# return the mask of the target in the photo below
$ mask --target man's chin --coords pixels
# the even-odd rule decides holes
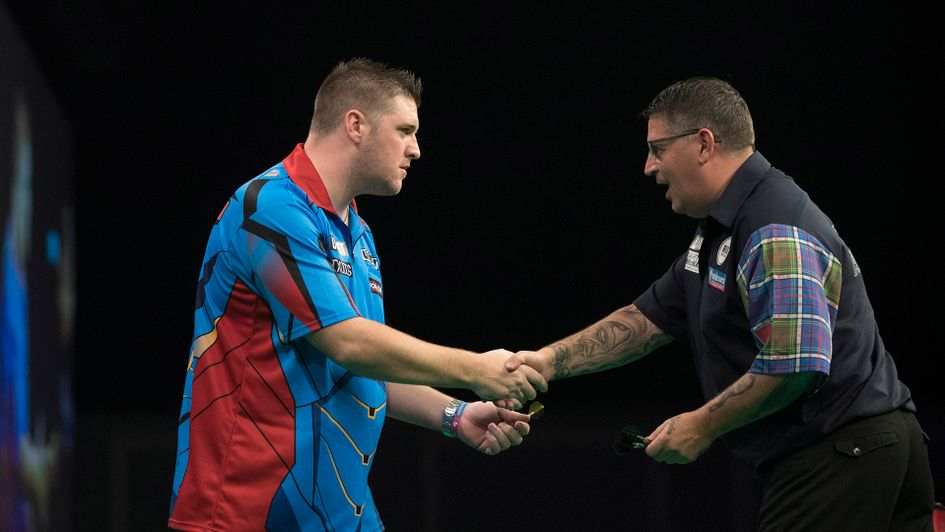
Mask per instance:
[[[389,184],[389,190],[387,195],[396,195],[402,190],[403,186],[403,182],[404,178],[402,178],[394,181]]]
[[[378,187],[378,188],[366,193],[375,196],[395,196],[402,190],[402,185],[399,181],[398,183],[387,186],[383,188]]]

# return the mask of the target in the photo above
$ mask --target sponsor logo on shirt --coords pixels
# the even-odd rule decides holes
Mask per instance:
[[[372,255],[370,251],[366,248],[362,248],[361,253],[362,259],[369,264],[375,269],[379,269],[379,262],[377,258]]]
[[[717,251],[717,265],[722,265],[725,260],[729,254],[731,245],[732,238],[733,237],[729,236],[721,243]]]
[[[700,250],[704,239],[703,239],[702,235],[696,235],[689,247],[685,268],[688,271],[695,273],[699,273],[699,250]]]
[[[336,273],[347,276],[348,277],[352,277],[352,265],[339,259],[334,258],[330,258],[330,262],[333,269]]]
[[[330,244],[331,248],[338,252],[342,256],[348,256],[348,252],[347,250],[346,243],[343,241],[336,240],[334,236],[330,234]]]
[[[718,270],[713,267],[709,267],[709,277],[708,281],[709,285],[716,289],[724,292],[725,289],[726,275],[725,273]]]
[[[369,278],[370,289],[372,293],[374,293],[383,298],[382,288],[380,281],[376,280],[373,278]]]

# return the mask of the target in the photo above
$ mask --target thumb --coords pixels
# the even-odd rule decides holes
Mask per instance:
[[[516,421],[528,422],[530,418],[527,413],[519,412],[513,410],[505,409],[498,409],[499,416],[506,422],[510,425],[514,425]]]
[[[513,354],[506,360],[505,365],[505,369],[509,372],[513,372],[519,368],[524,362],[517,354]]]

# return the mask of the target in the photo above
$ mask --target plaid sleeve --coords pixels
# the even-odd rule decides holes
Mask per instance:
[[[752,373],[771,375],[811,371],[829,374],[832,351],[832,333],[840,298],[842,275],[842,263],[813,236],[794,226],[771,224],[756,230],[749,238],[738,264],[737,284],[759,352],[749,370]]]

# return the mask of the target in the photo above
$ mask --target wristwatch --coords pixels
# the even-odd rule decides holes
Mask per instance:
[[[467,404],[467,403],[458,399],[452,399],[447,405],[444,410],[441,426],[441,431],[443,435],[452,438],[456,438],[456,430],[458,427],[461,416]]]

